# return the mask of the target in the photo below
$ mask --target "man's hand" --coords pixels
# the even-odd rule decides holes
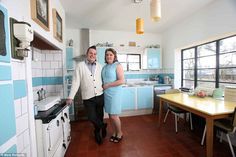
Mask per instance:
[[[66,104],[71,105],[73,101],[72,99],[67,98],[66,100]]]

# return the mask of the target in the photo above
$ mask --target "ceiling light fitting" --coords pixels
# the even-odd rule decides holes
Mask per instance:
[[[144,20],[141,18],[137,18],[136,21],[136,34],[144,34]]]
[[[156,22],[160,20],[161,18],[161,0],[151,0],[150,5],[150,13],[152,21],[155,21]]]

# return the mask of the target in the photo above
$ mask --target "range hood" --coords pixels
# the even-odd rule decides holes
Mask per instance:
[[[35,31],[34,32],[34,39],[31,43],[32,46],[41,50],[60,50],[60,48],[59,48],[53,44],[45,38],[39,34]]]

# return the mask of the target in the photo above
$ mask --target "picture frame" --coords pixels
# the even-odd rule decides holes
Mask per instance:
[[[49,31],[49,20],[50,22],[49,17],[49,0],[31,0],[31,18],[39,25],[44,29],[47,31]]]
[[[60,42],[64,41],[63,40],[63,27],[62,22],[63,22],[61,17],[57,11],[56,10],[56,9],[51,10],[53,11],[53,33],[55,38]]]

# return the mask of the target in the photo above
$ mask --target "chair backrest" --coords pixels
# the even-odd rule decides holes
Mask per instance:
[[[169,89],[164,92],[167,94],[171,94],[178,93],[182,92],[178,89]]]
[[[233,116],[232,119],[232,124],[235,128],[236,126],[236,108],[235,106],[234,112],[232,116]]]

